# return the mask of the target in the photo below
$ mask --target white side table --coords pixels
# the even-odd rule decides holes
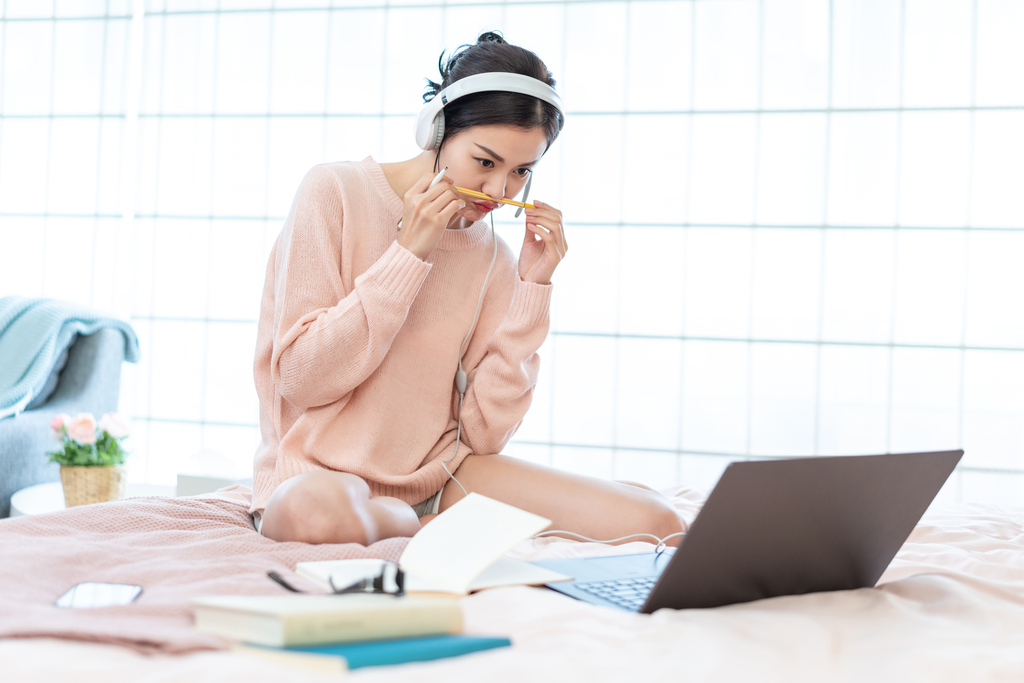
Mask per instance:
[[[47,513],[65,509],[65,504],[62,483],[58,481],[26,487],[14,493],[11,499],[10,517]],[[166,486],[128,483],[125,497],[154,496],[174,497],[175,493],[175,486]]]

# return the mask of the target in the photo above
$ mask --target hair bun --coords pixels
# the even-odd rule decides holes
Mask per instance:
[[[491,125],[506,125],[526,130],[540,128],[544,130],[549,147],[559,134],[564,124],[564,116],[558,107],[539,98],[522,93],[497,90],[476,92],[464,98],[454,100],[444,108],[444,130],[442,144],[462,131],[474,126]],[[554,88],[555,80],[543,62],[532,51],[508,43],[499,31],[484,31],[478,35],[476,44],[462,44],[447,56],[443,50],[438,61],[440,83],[427,79],[423,99],[424,103],[433,101],[441,91],[462,79],[481,74],[498,73],[513,73],[533,78]]]
[[[478,37],[477,44],[490,43],[494,43],[505,44],[506,42],[499,32],[489,31],[482,34]]]

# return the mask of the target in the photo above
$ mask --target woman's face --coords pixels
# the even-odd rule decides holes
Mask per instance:
[[[484,193],[495,198],[514,198],[519,194],[529,178],[532,169],[541,158],[547,146],[547,139],[543,128],[525,129],[501,125],[473,126],[447,140],[440,153],[440,166],[449,168],[445,178],[455,186]],[[471,221],[481,220],[491,210],[501,205],[464,195],[467,205],[455,214]]]

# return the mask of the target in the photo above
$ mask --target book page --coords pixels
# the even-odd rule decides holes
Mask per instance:
[[[543,530],[550,524],[550,520],[475,493],[471,493],[433,520],[413,537],[400,558],[399,565],[408,573],[446,590],[466,593],[475,578],[520,542]]]
[[[546,584],[573,580],[573,577],[542,567],[519,560],[503,556],[496,561],[473,579],[469,587],[470,592],[502,586],[523,585],[539,586]]]

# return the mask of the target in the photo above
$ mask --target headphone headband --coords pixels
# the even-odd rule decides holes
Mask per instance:
[[[561,100],[556,91],[547,84],[535,78],[516,73],[500,72],[491,72],[469,76],[456,81],[436,94],[434,98],[423,106],[415,122],[415,131],[416,143],[421,149],[428,150],[437,149],[440,145],[444,132],[444,116],[443,109],[446,105],[463,96],[479,92],[494,91],[514,92],[535,97],[554,105],[564,117],[564,110]]]

